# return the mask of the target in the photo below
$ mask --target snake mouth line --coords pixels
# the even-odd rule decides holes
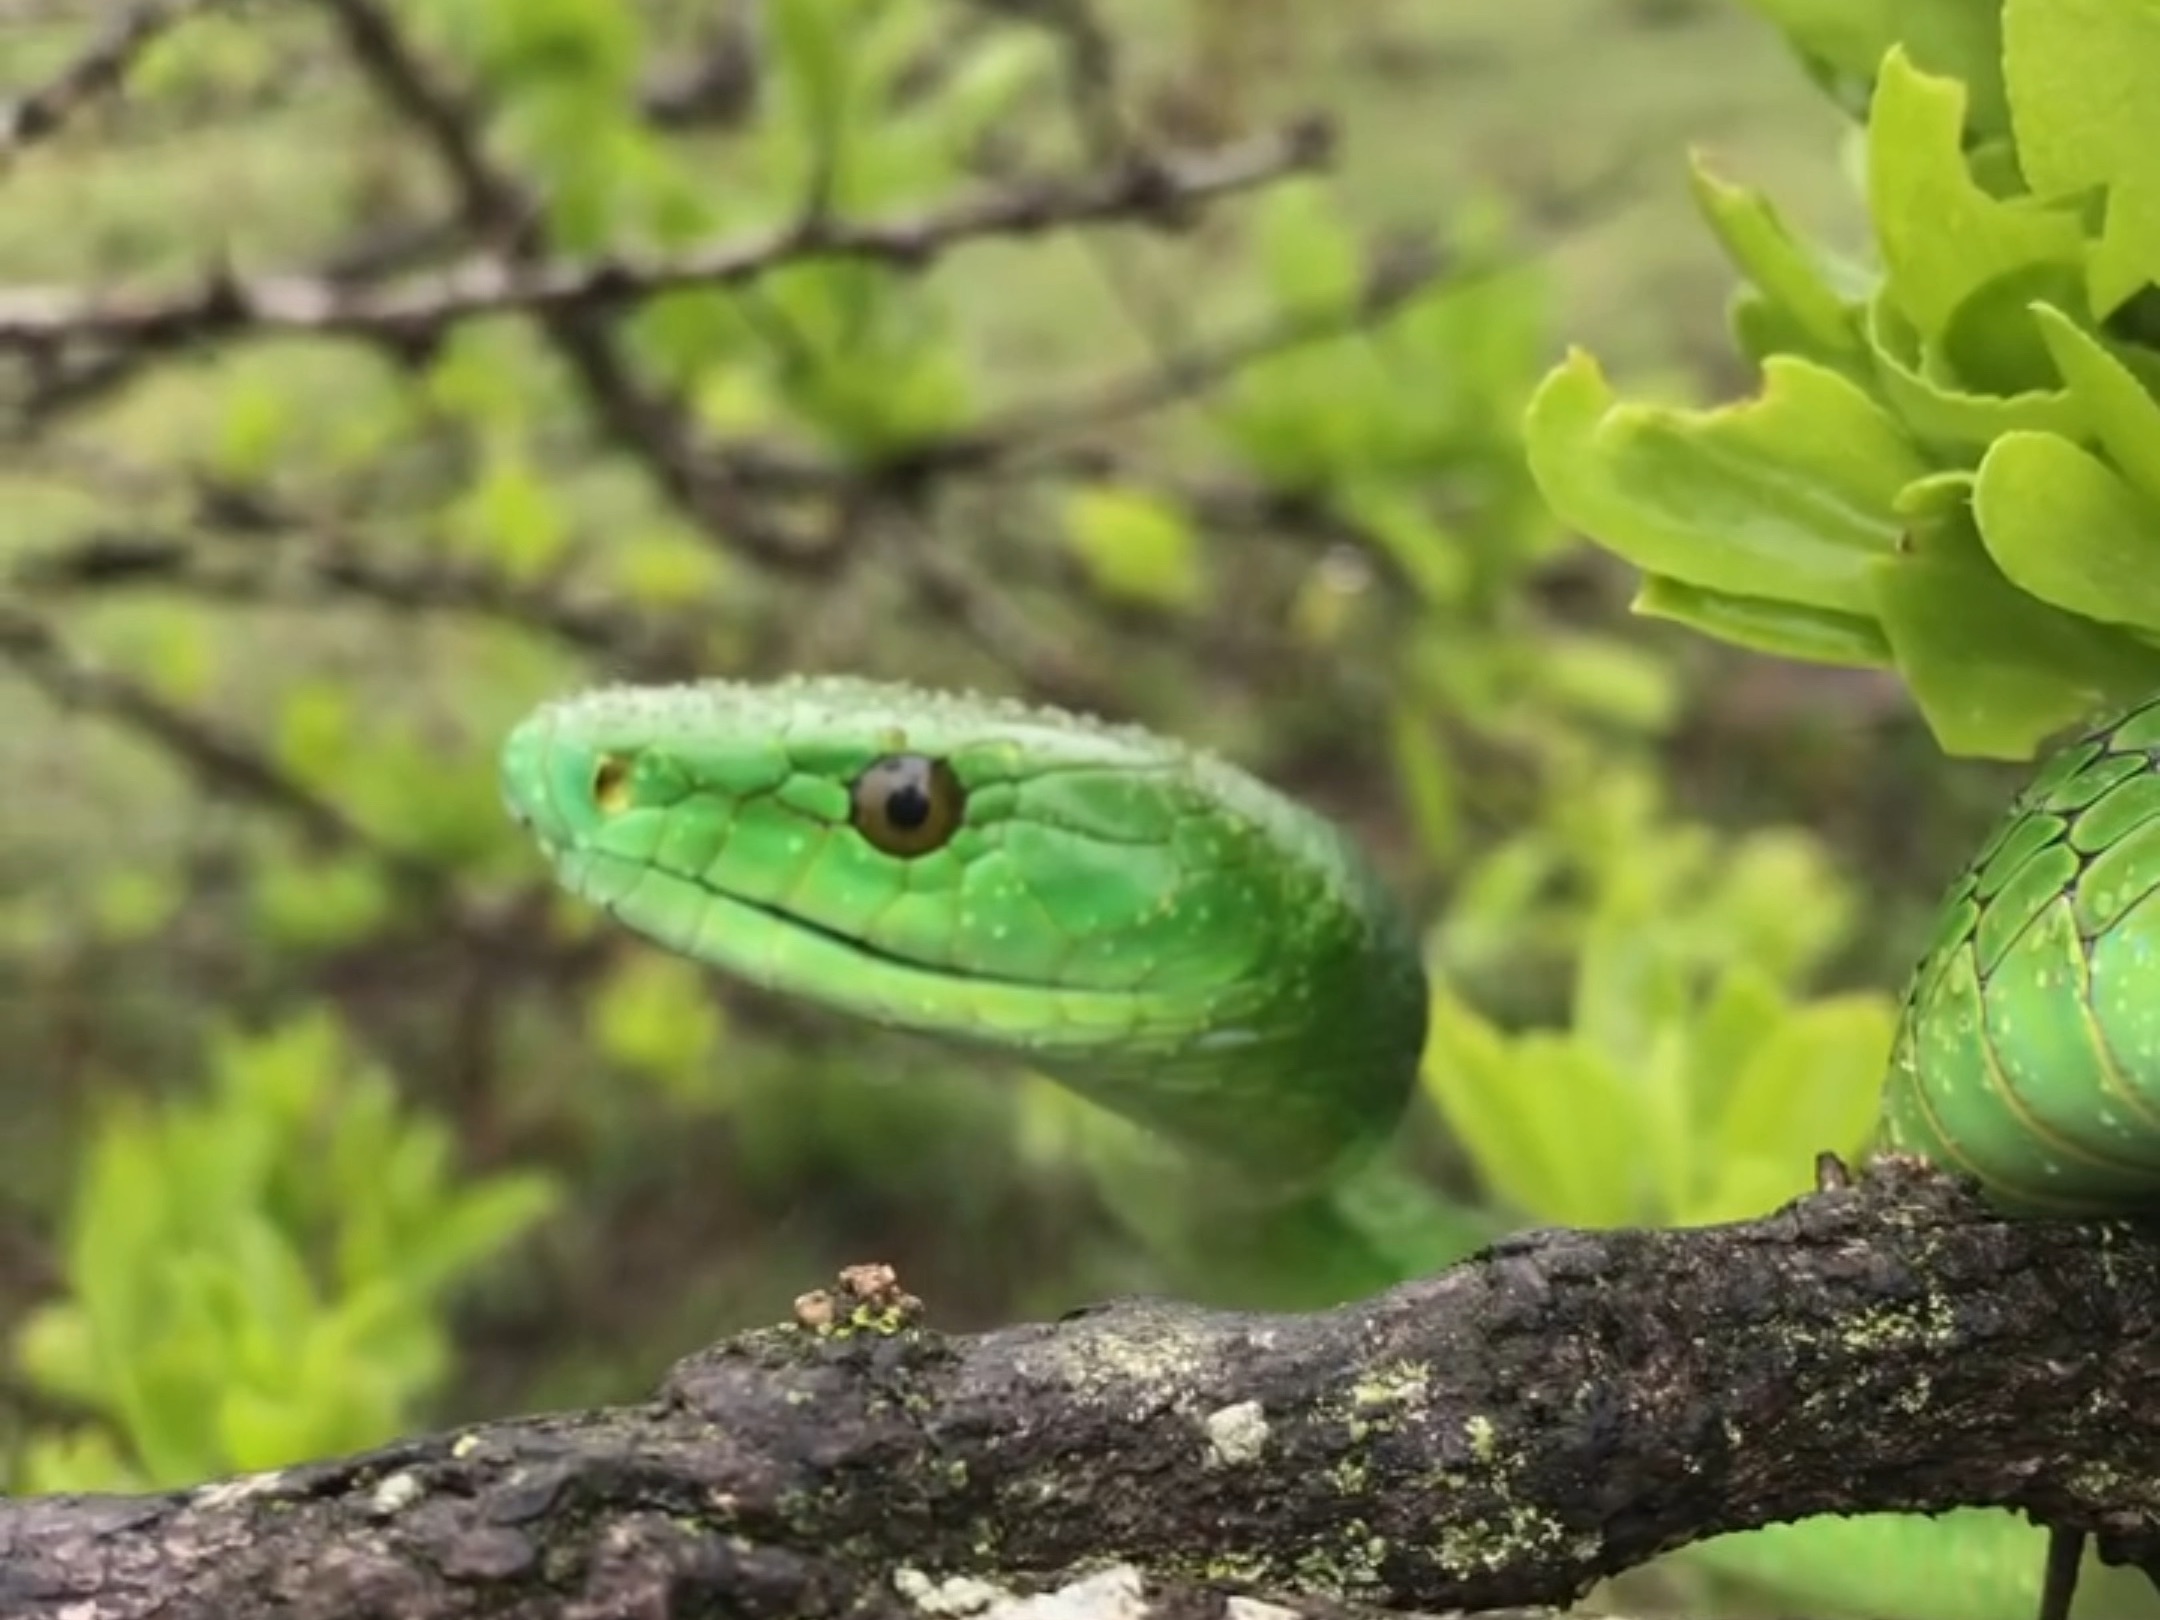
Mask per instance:
[[[645,882],[657,879],[694,889],[705,903],[810,940],[856,964],[952,987],[994,985],[1009,990],[1039,993],[1047,998],[1081,998],[1094,1001],[1129,1000],[1139,987],[1113,989],[1016,976],[985,969],[962,970],[889,951],[860,936],[839,930],[771,903],[760,901],[716,886],[701,876],[646,862],[629,890],[610,898],[595,893],[591,882],[580,873],[568,886],[622,924],[668,943],[665,936],[645,926],[638,914],[637,893]],[[745,964],[745,971],[757,971],[755,964]]]

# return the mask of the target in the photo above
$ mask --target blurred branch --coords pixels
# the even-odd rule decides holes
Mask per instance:
[[[19,562],[9,577],[19,589],[37,593],[101,592],[137,586],[175,587],[203,597],[238,602],[361,600],[393,611],[462,613],[518,625],[608,658],[620,673],[651,679],[683,676],[695,663],[687,628],[664,630],[650,615],[611,605],[577,603],[549,583],[516,581],[484,566],[437,559],[402,566],[377,559],[356,538],[312,525],[294,546],[223,556],[193,538],[144,530],[105,530],[67,545],[36,550]],[[301,519],[278,513],[275,526],[298,533]]]
[[[1340,304],[1273,317],[1224,336],[1161,352],[1153,362],[1126,375],[1035,404],[1016,407],[988,425],[942,439],[910,455],[906,464],[917,471],[972,468],[1013,458],[1038,443],[1104,427],[1184,402],[1219,386],[1244,369],[1275,355],[1378,325],[1451,276],[1453,285],[1464,285],[1462,267],[1421,244],[1407,244],[1394,253],[1376,258],[1356,295]]]
[[[575,376],[610,440],[644,468],[701,526],[776,567],[814,571],[823,565],[813,546],[751,511],[703,462],[693,422],[682,401],[644,386],[620,352],[602,309],[575,301],[540,306],[536,311],[553,344]],[[482,240],[513,262],[528,262],[540,252],[539,210],[515,177],[497,172],[487,158],[475,114],[450,92],[439,86],[399,33],[387,10],[369,0],[321,0],[336,20],[350,51],[386,103],[418,127],[451,179],[466,222]]]
[[[0,175],[30,145],[55,133],[80,108],[117,87],[131,66],[153,42],[189,16],[213,9],[225,0],[141,0],[118,10],[97,40],[44,83],[0,105]]]
[[[390,1619],[742,1613],[866,1617],[985,1611],[1002,1595],[1116,1580],[1128,1599],[1081,1613],[1216,1613],[1226,1592],[1338,1616],[1342,1606],[1474,1613],[1571,1603],[1601,1580],[1704,1537],[1825,1513],[2013,1507],[2066,1534],[2092,1534],[2109,1560],[2160,1570],[2160,1539],[2135,1494],[2160,1435],[2150,1389],[2160,1376],[2160,1232],[2115,1223],[2003,1222],[1950,1180],[1908,1165],[1887,1165],[1752,1222],[1683,1230],[1538,1231],[1511,1238],[1447,1272],[1332,1311],[1293,1316],[1216,1312],[1159,1300],[1122,1301],[968,1338],[934,1334],[886,1267],[861,1267],[796,1302],[795,1324],[744,1335],[685,1360],[649,1404],[481,1425],[180,1493],[0,1502],[0,1606],[20,1620],[96,1611],[102,1620]]]
[[[87,294],[65,287],[0,289],[0,348],[47,349],[74,341],[166,346],[234,334],[342,334],[403,343],[429,338],[460,320],[514,312],[549,318],[625,305],[687,288],[724,286],[753,280],[789,263],[818,258],[856,258],[916,269],[960,243],[998,236],[1023,236],[1105,220],[1157,217],[1268,182],[1324,160],[1329,145],[1324,127],[1310,124],[1207,154],[1142,161],[1112,175],[1015,183],[984,196],[920,214],[856,223],[813,215],[746,240],[729,240],[678,256],[626,256],[584,263],[517,262],[482,256],[394,288],[364,288],[313,276],[215,277],[189,293],[134,296]]]
[[[16,600],[0,596],[0,655],[54,703],[95,713],[151,741],[188,768],[204,788],[273,811],[321,847],[362,850],[381,860],[396,877],[433,888],[443,876],[417,857],[388,846],[356,825],[333,805],[312,794],[252,748],[207,721],[174,706],[136,681],[96,666],[72,652],[44,619]]]

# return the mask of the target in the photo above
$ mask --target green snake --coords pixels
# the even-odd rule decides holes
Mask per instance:
[[[657,943],[765,988],[880,1024],[1009,1054],[1257,1190],[1353,1187],[1411,1098],[1425,1042],[1428,991],[1417,934],[1344,832],[1233,766],[1169,738],[1048,709],[842,677],[597,689],[542,706],[512,730],[501,751],[503,796],[566,888]],[[2160,702],[2077,741],[2047,764],[1952,891],[1933,944],[1913,979],[1885,1090],[1881,1144],[1955,1166],[2014,1208],[2116,1210],[2160,1188],[2160,1005],[2137,997],[2160,943],[2148,906],[2160,906]],[[1819,1520],[1713,1544],[1710,1560],[1809,1602],[1900,1620],[2024,1620],[2038,1593],[2038,1533],[2001,1514],[1955,1521]],[[1960,1597],[1952,1573],[1961,1557],[1975,1570],[1973,1594]]]

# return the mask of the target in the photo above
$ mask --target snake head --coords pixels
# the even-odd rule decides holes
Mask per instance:
[[[832,677],[764,686],[719,682],[595,691],[544,707],[516,728],[502,749],[502,794],[568,888],[654,941],[759,985],[885,1025],[1002,1050],[1184,1143],[1278,1170],[1306,1170],[1394,1124],[1423,1038],[1423,982],[1390,909],[1331,829],[1230,767],[1154,735],[1047,710]]]

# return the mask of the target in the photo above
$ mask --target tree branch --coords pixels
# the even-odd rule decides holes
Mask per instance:
[[[542,317],[616,307],[688,287],[730,285],[761,276],[786,263],[822,257],[860,258],[914,267],[963,242],[1132,218],[1253,188],[1320,160],[1326,142],[1317,125],[1297,128],[1214,152],[1134,165],[1115,174],[1014,183],[926,213],[857,222],[815,215],[749,238],[732,238],[677,256],[624,256],[592,262],[510,261],[488,254],[393,287],[369,288],[306,275],[218,278],[186,293],[128,296],[46,286],[0,289],[0,348],[49,349],[62,342],[85,341],[161,346],[228,335],[344,334],[405,343],[434,335],[459,321],[492,314],[523,313]],[[1428,278],[1396,291],[1395,302]]]
[[[118,10],[99,38],[49,79],[11,101],[0,101],[0,173],[4,173],[21,151],[58,131],[73,113],[118,85],[131,67],[156,40],[191,15],[211,9],[220,0],[143,0]]]
[[[2003,1222],[1933,1173],[1892,1164],[1751,1223],[1687,1231],[1533,1232],[1373,1300],[1305,1316],[1260,1316],[1133,1300],[967,1338],[937,1335],[879,1268],[858,1268],[841,1293],[798,1300],[795,1325],[748,1334],[685,1360],[646,1405],[503,1422],[176,1494],[0,1502],[0,1609],[19,1618],[436,1620],[453,1616],[903,1615],[964,1580],[1035,1590],[1112,1566],[1143,1571],[1155,1597],[1226,1590],[1291,1602],[1470,1610],[1570,1602],[1598,1580],[1701,1537],[1819,1513],[2004,1506],[2098,1536],[2109,1557],[2159,1569],[2160,1231],[2117,1223]]]

